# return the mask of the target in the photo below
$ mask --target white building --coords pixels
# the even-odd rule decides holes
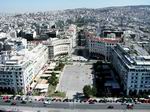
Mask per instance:
[[[0,89],[3,90],[12,90],[16,92],[21,91],[24,93],[26,93],[29,89],[31,82],[38,73],[42,68],[44,65],[48,60],[48,51],[47,47],[41,44],[40,44],[35,47],[36,48],[30,49],[22,49],[19,51],[11,50],[13,51],[5,51],[1,52],[0,59]]]
[[[106,60],[109,60],[110,59],[111,49],[112,47],[116,46],[117,43],[121,42],[121,38],[104,38],[95,36],[91,34],[89,34],[85,37],[87,37],[87,43],[89,51],[90,56],[95,57],[101,56],[105,57]]]
[[[54,38],[50,38],[52,39],[48,39],[50,40],[44,43],[44,44],[48,46],[49,54],[49,59],[53,59],[55,57],[60,55],[65,54],[71,55],[72,46],[71,45],[71,39],[64,39]]]
[[[76,45],[76,25],[71,25],[65,32],[63,31],[64,32],[59,32],[58,37],[54,38],[51,38],[47,40],[48,41],[43,43],[48,46],[49,52],[49,59],[53,59],[58,56],[60,55],[67,54],[70,56],[73,51],[73,49]]]
[[[112,63],[114,67],[120,76],[122,85],[123,85],[124,89],[125,90],[127,95],[133,93],[138,94],[140,91],[140,93],[144,91],[150,91],[150,56],[147,52],[147,51],[133,42],[134,43],[126,43],[126,45],[120,44],[116,46],[113,50],[112,55]]]
[[[67,37],[71,39],[72,43],[71,41],[72,45],[72,49],[73,48],[75,47],[77,43],[76,44],[77,31],[76,25],[72,25],[74,24],[70,25],[68,30],[66,32]]]

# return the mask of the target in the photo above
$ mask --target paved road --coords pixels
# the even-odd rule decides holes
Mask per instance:
[[[148,109],[134,109],[130,110],[126,109],[122,108],[124,109],[98,109],[92,108],[90,109],[86,108],[87,106],[87,104],[85,108],[80,109],[74,108],[69,107],[71,108],[55,108],[45,107],[33,106],[35,107],[31,106],[33,107],[29,106],[8,106],[0,105],[0,109],[9,110],[19,111],[28,112],[38,112],[36,111],[45,112],[150,112],[150,110]]]
[[[83,90],[82,92],[84,85],[92,85],[93,83],[93,78],[91,73],[91,69],[89,69],[93,66],[91,65],[86,65],[83,63],[74,62],[74,64],[72,65],[66,65],[65,70],[63,72],[62,77],[58,85],[57,89],[58,91],[62,91],[66,92],[66,97],[68,97],[70,99],[74,98],[74,94],[75,95],[78,93],[83,93]]]
[[[126,105],[123,105],[115,103],[104,103],[90,104],[86,103],[70,102],[51,102],[51,104],[46,104],[46,105],[41,102],[35,101],[32,103],[22,104],[18,101],[16,106],[15,107],[21,106],[28,107],[41,107],[50,108],[65,109],[108,109],[106,108],[110,105],[114,106],[114,109],[126,109]],[[148,109],[150,112],[150,104],[135,104],[134,107],[134,109]],[[1,105],[6,105],[11,106],[11,103],[5,103],[1,101],[0,104]]]
[[[98,110],[92,109],[75,109],[69,108],[71,109],[67,108],[69,109],[57,109],[45,107],[30,107],[16,106],[1,106],[0,104],[0,109],[8,110],[12,110],[16,111],[15,110],[23,112],[38,112],[36,111],[45,112],[149,112],[150,110],[140,109],[139,110],[137,109],[130,110],[122,109],[96,109]]]

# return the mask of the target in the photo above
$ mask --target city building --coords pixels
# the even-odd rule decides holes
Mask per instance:
[[[109,61],[110,60],[110,56],[112,47],[116,46],[116,44],[122,42],[122,37],[116,37],[115,35],[107,37],[103,37],[95,36],[89,33],[87,34],[86,34],[88,46],[89,53],[90,57],[104,58],[104,59]]]
[[[30,85],[34,78],[42,68],[48,60],[48,51],[47,47],[41,44],[39,44],[39,45],[31,47],[23,48],[17,51],[18,50],[9,50],[1,51],[0,58],[0,91],[5,91],[20,92],[27,93],[30,89]]]
[[[43,43],[48,47],[49,53],[49,59],[52,60],[56,57],[62,55],[66,54],[70,56],[71,56],[71,54],[73,51],[73,49],[76,45],[76,25],[70,25],[68,29],[65,30],[67,31],[59,31],[57,37],[50,38],[45,42]]]
[[[144,92],[149,92],[150,90],[150,54],[144,49],[134,42],[128,42],[124,44],[119,44],[113,48],[112,55],[112,63],[114,68],[115,68],[119,75],[124,89],[125,90],[127,95],[132,94],[138,94]]]
[[[43,43],[48,47],[48,49],[49,59],[52,60],[56,57],[62,55],[66,54],[71,55],[72,46],[71,45],[71,39],[63,39],[55,38],[51,38],[46,42]]]

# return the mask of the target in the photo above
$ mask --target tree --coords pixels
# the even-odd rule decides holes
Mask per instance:
[[[97,92],[97,89],[94,87],[89,86],[91,85],[85,85],[83,89],[83,92],[86,98],[87,96],[89,98],[91,96],[96,96]]]
[[[57,27],[62,28],[64,27],[64,21],[60,20],[59,20],[55,23]]]
[[[97,62],[93,64],[93,68],[95,72],[99,72],[103,71],[103,65],[102,61],[97,61]]]
[[[96,87],[93,87],[92,90],[92,95],[95,96],[97,95],[97,91]]]
[[[56,77],[56,73],[52,72],[51,76],[48,80],[48,81],[51,85],[56,86],[58,83],[58,78]]]
[[[73,24],[74,23],[72,19],[67,19],[66,22],[68,24]]]
[[[92,90],[90,85],[85,85],[83,89],[83,94],[84,92],[85,97],[91,97],[89,96],[93,93],[92,92],[91,90]]]

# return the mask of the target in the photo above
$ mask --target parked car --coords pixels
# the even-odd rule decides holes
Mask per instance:
[[[54,102],[55,100],[56,102],[56,98],[54,98],[50,100]]]
[[[68,99],[64,99],[63,102],[68,102]]]
[[[27,102],[23,100],[21,103],[24,104],[28,103]]]
[[[37,101],[44,101],[44,98],[41,98]]]
[[[7,99],[3,101],[6,103],[10,103],[11,101]]]
[[[92,101],[90,102],[88,103],[90,104],[96,104]]]
[[[12,102],[11,105],[16,105],[16,102]]]
[[[97,103],[97,100],[95,99],[93,99],[93,102]]]
[[[61,102],[63,100],[59,99],[54,100],[57,102]]]
[[[44,104],[51,104],[51,101],[44,101]]]

